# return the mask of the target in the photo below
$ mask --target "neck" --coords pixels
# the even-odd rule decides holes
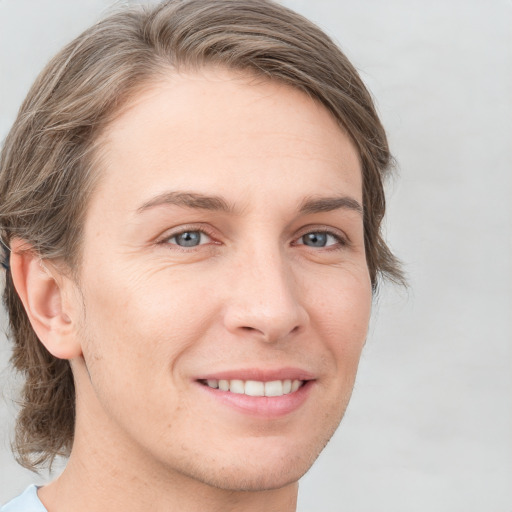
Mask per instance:
[[[230,489],[219,489],[178,472],[158,462],[131,441],[107,416],[95,400],[82,394],[77,397],[77,411],[74,442],[72,452],[66,468],[58,479],[39,490],[39,497],[49,512],[63,512],[69,510],[76,512],[99,512],[104,510],[130,512],[145,510],[172,512],[226,512],[243,510],[247,512],[266,510],[281,512],[295,512],[299,484],[295,482],[278,489],[251,491],[238,491]]]

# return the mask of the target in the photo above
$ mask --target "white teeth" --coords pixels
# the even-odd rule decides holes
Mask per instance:
[[[282,396],[283,394],[283,385],[282,381],[277,380],[279,381],[274,381],[266,382],[265,385],[265,396]]]
[[[245,392],[245,386],[243,381],[241,380],[231,380],[230,382],[229,391],[239,394],[244,394]]]
[[[259,397],[267,396],[268,397],[277,397],[297,391],[301,386],[304,381],[296,380],[279,380],[266,382],[249,380],[245,381],[237,379],[227,380],[207,379],[206,384],[211,388],[218,389],[222,391],[229,391],[233,393]]]
[[[252,381],[250,380],[245,382],[245,394],[251,396],[264,396],[265,394],[264,389],[265,391],[265,385],[263,382],[257,381]]]

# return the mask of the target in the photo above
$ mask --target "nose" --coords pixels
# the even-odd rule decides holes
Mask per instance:
[[[224,317],[224,323],[227,330],[239,336],[250,337],[269,343],[279,342],[303,330],[309,321],[308,313],[302,301],[299,284],[296,280],[290,266],[276,250],[273,254],[262,251],[251,251],[251,254],[244,257],[233,266],[230,273],[229,297],[225,304]]]

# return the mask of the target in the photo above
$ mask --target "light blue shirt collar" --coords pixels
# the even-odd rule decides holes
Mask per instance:
[[[48,512],[39,499],[37,493],[38,486],[34,485],[30,485],[24,492],[1,507],[0,512]]]

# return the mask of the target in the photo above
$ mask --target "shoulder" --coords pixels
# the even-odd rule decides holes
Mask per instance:
[[[7,503],[0,508],[0,512],[47,512],[47,511],[39,499],[37,493],[37,488],[35,485],[31,485],[20,495]]]

